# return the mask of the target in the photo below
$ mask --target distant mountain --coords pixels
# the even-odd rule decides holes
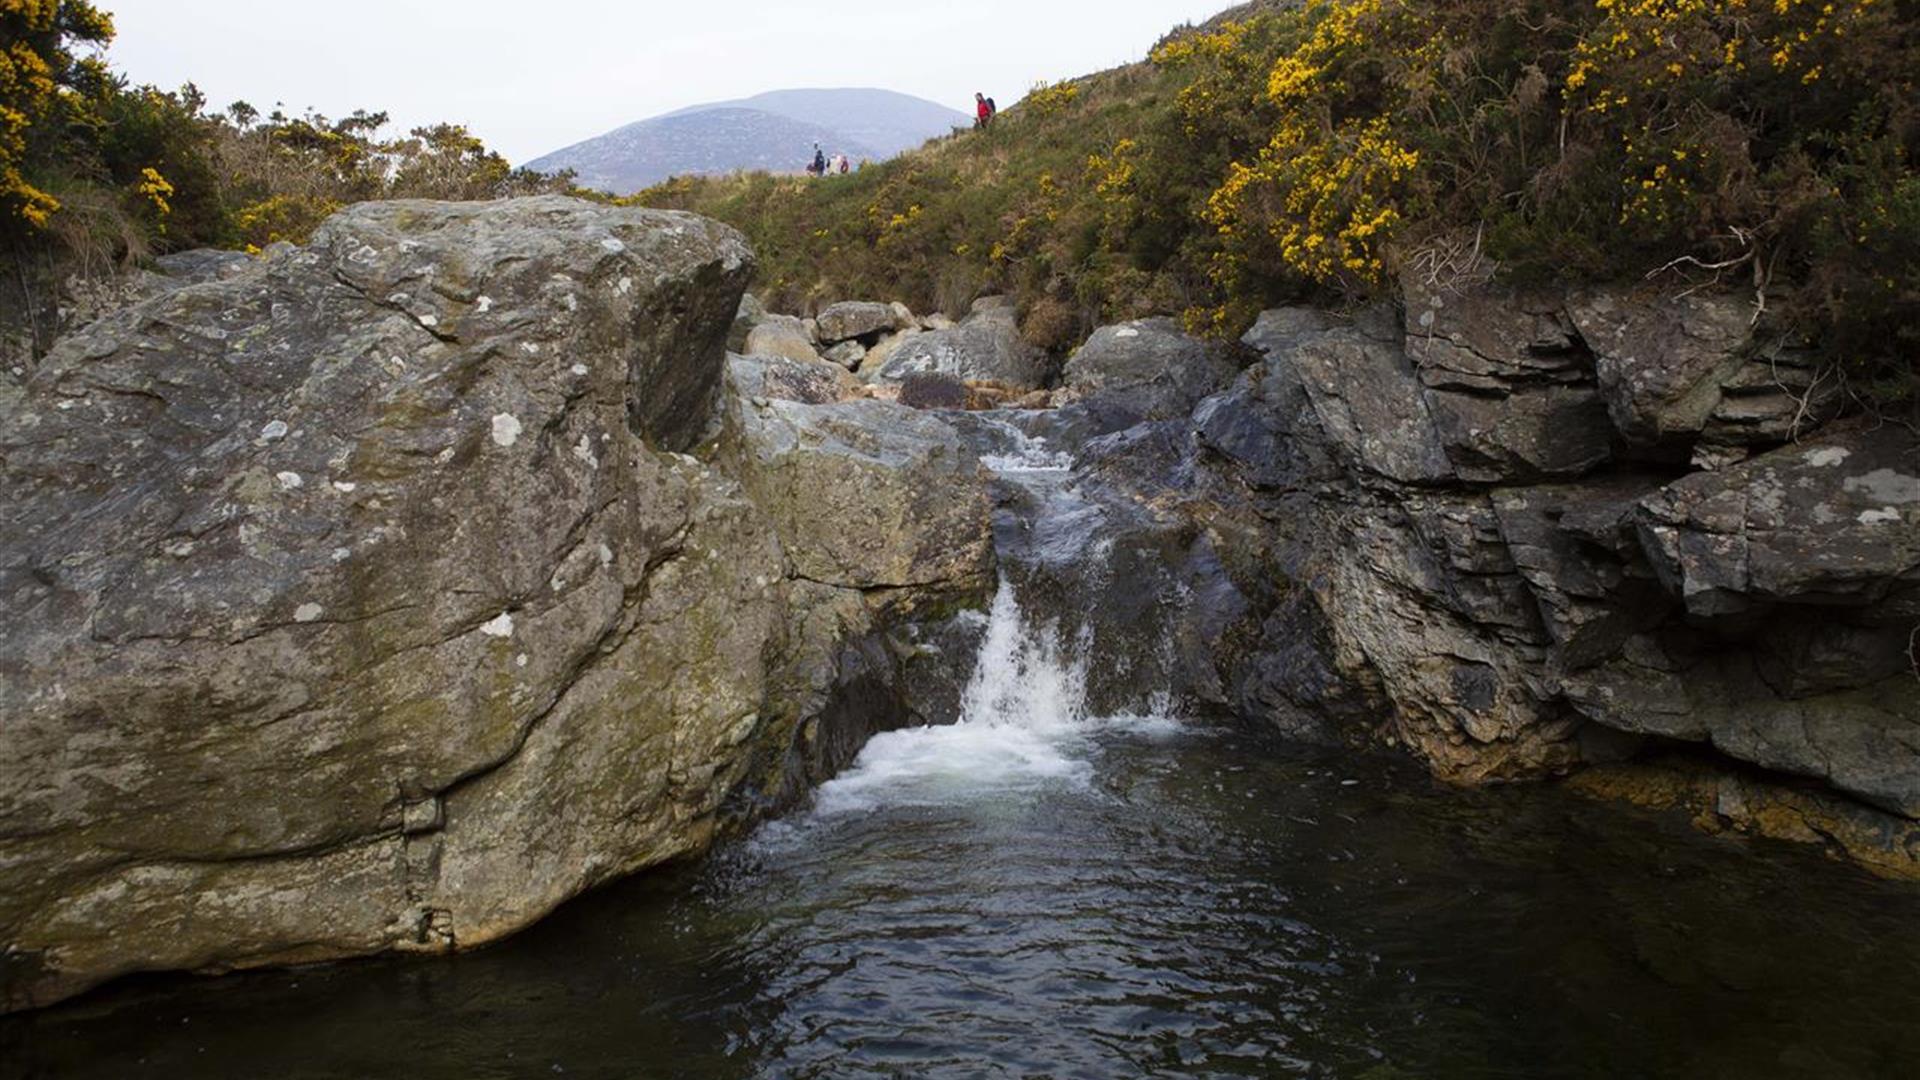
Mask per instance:
[[[885,159],[970,122],[968,115],[924,99],[878,89],[778,90],[743,99],[696,106],[634,123],[528,162],[530,168],[547,172],[574,169],[581,185],[625,195],[676,175],[725,173],[745,169],[797,172],[804,168],[817,142],[829,156],[839,152],[857,161]]]

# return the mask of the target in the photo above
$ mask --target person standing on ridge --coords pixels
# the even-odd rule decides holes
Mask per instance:
[[[818,143],[816,143],[814,156],[808,170],[810,174],[816,177],[823,177],[826,173],[826,159],[824,153]]]
[[[976,129],[986,129],[991,123],[993,116],[993,108],[984,93],[976,92]]]

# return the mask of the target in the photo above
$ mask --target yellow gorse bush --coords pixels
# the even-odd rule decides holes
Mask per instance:
[[[1326,285],[1357,287],[1380,281],[1389,269],[1389,248],[1406,215],[1402,204],[1421,163],[1421,154],[1398,135],[1391,115],[1337,107],[1354,86],[1349,74],[1354,54],[1366,51],[1377,28],[1414,17],[1398,0],[1313,0],[1298,14],[1307,31],[1270,61],[1261,80],[1267,104],[1278,112],[1271,139],[1252,161],[1233,162],[1205,205],[1205,221],[1217,232],[1221,246],[1213,260],[1212,275],[1224,296],[1244,294],[1250,277],[1281,273]],[[1245,47],[1246,30],[1229,25],[1190,49],[1162,49],[1155,61],[1187,62],[1193,55]],[[1222,326],[1235,320],[1223,309],[1205,313],[1198,321]],[[1185,98],[1183,110],[1204,104]]]
[[[1079,98],[1080,88],[1076,83],[1070,82],[1051,84],[1043,81],[1036,84],[1022,103],[1023,110],[1030,110],[1033,115],[1044,118],[1063,112]]]
[[[74,56],[72,45],[104,44],[113,34],[111,19],[82,0],[0,0],[0,209],[8,218],[41,228],[60,207],[59,201],[27,176],[30,129],[51,123],[57,110],[70,103],[63,99],[63,87],[76,81],[77,75],[97,73],[97,64]]]

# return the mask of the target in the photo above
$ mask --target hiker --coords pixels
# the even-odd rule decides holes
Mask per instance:
[[[850,161],[846,155],[840,155],[838,165],[838,172],[842,175],[849,174],[851,167]]]
[[[992,121],[994,110],[984,93],[976,92],[976,129],[986,129]]]
[[[825,175],[827,166],[825,154],[816,142],[813,159],[807,170],[810,176],[821,177]]]

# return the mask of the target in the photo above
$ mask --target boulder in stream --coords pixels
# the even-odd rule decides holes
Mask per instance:
[[[520,929],[594,884],[706,848],[716,834],[844,765],[869,731],[912,718],[900,696],[915,629],[982,601],[991,581],[982,486],[964,454],[919,414],[855,409],[845,422],[794,418],[780,405],[785,443],[722,423],[724,349],[753,260],[737,233],[697,217],[550,197],[494,203],[360,204],[325,222],[309,245],[149,297],[68,337],[0,407],[0,717],[0,986],[8,1009],[48,1002],[127,971],[238,967],[478,945]],[[837,442],[799,453],[799,474],[860,482],[859,518],[914,529],[932,514],[941,539],[857,530],[820,503],[757,495],[726,463],[788,457],[826,433]],[[799,359],[761,362],[760,394],[817,395]]]

